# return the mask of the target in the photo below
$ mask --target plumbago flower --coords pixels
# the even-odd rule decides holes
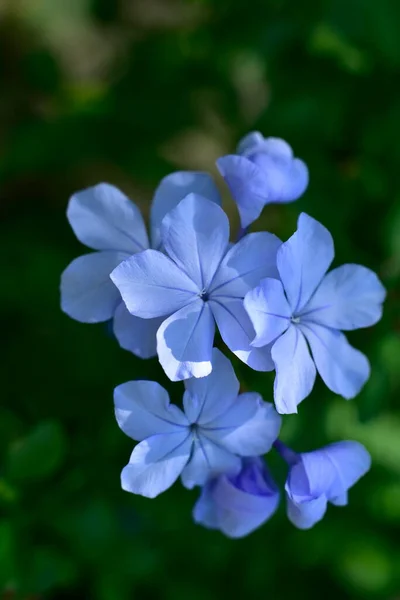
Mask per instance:
[[[277,255],[277,265],[281,281],[270,278],[263,279],[258,286],[246,295],[244,303],[257,335],[251,344],[255,347],[272,347],[271,351],[276,370],[274,393],[277,410],[281,413],[296,413],[298,404],[312,391],[317,370],[330,390],[348,399],[353,398],[360,390],[369,377],[370,369],[366,356],[351,346],[340,330],[350,330],[371,326],[381,319],[385,290],[375,273],[361,265],[347,264],[326,273],[334,257],[333,239],[327,229],[314,219],[303,213],[299,216],[297,232],[279,248]],[[311,347],[312,359],[307,345]]]
[[[231,364],[218,350],[214,349],[212,375],[198,380],[194,379],[185,382],[186,390],[183,399],[183,411],[175,405],[170,405],[167,391],[157,383],[148,381],[133,381],[118,386],[114,393],[116,419],[122,431],[130,437],[140,442],[132,452],[129,463],[122,471],[121,480],[123,489],[130,492],[152,498],[169,488],[180,475],[184,486],[190,489],[196,485],[204,485],[209,478],[221,473],[238,474],[241,468],[241,457],[261,455],[268,452],[279,433],[281,419],[272,404],[264,402],[257,393],[247,393],[239,395],[239,384]]]
[[[67,211],[67,217],[76,236],[83,244],[97,251],[80,257],[72,261],[62,274],[61,283],[61,305],[64,312],[74,319],[82,322],[95,323],[102,322],[113,318],[114,334],[122,347],[143,358],[148,358],[156,354],[156,332],[161,322],[160,319],[143,320],[130,315],[121,299],[119,292],[110,279],[109,275],[116,266],[131,255],[150,247],[149,239],[140,210],[118,188],[106,183],[102,183],[75,194],[70,199]],[[175,172],[165,177],[156,189],[151,208],[151,247],[160,249],[160,228],[162,220],[167,212],[173,208],[190,192],[199,192],[218,205],[221,201],[219,193],[212,179],[208,174],[199,172]]]
[[[294,157],[290,145],[282,139],[270,137],[266,139],[260,132],[252,132],[244,137],[238,145],[237,154],[224,156],[217,160],[217,167],[224,178],[238,206],[242,227],[246,228],[259,217],[265,205],[271,203],[287,203],[298,199],[306,190],[309,180],[308,169],[303,161]]]
[[[287,514],[290,521],[297,527],[301,529],[308,529],[323,518],[327,509],[328,502],[338,506],[346,506],[348,499],[348,490],[369,470],[371,463],[370,455],[363,445],[354,441],[344,441],[335,443],[315,451],[297,454],[278,441],[274,445],[290,466],[288,477],[285,486],[287,498]]]
[[[275,235],[266,232],[250,233],[234,245],[229,245],[229,221],[222,209],[216,204],[198,194],[189,194],[162,220],[161,237],[164,253],[154,250],[146,250],[132,256],[120,264],[111,274],[111,278],[119,290],[129,312],[136,317],[151,319],[163,317],[163,321],[157,332],[157,349],[159,360],[169,378],[174,381],[195,377],[206,377],[212,370],[211,358],[216,322],[224,342],[239,358],[255,370],[266,371],[274,369],[269,348],[259,348],[249,345],[255,334],[250,320],[243,306],[243,299],[246,293],[264,277],[277,277],[276,254],[281,242]]]
[[[243,458],[241,471],[235,475],[228,475],[224,474],[212,479],[203,487],[201,495],[194,508],[193,513],[194,521],[210,529],[218,529],[227,536],[233,538],[239,538],[247,535],[265,523],[275,512],[279,502],[279,492],[263,460],[259,457]]]

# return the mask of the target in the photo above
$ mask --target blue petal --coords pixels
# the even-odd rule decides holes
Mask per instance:
[[[157,333],[157,350],[160,362],[168,377],[173,381],[178,381],[192,377],[203,377],[209,375],[212,369],[212,352],[215,329],[215,323],[209,305],[198,299],[175,313],[163,322]]]
[[[254,131],[244,136],[239,142],[236,150],[238,154],[246,154],[249,150],[253,150],[254,148],[263,144],[265,140],[264,136],[258,131]]]
[[[196,283],[200,290],[206,291],[228,247],[229,237],[229,221],[223,210],[216,204],[197,194],[189,194],[170,212],[165,217],[162,224],[162,236],[163,246],[167,253],[182,270]]]
[[[334,257],[334,248],[332,238],[328,230],[315,220],[304,213],[299,217],[297,230],[288,241],[282,244],[277,255],[277,263],[279,272],[289,303],[294,314],[299,314],[322,280]]]
[[[147,249],[149,245],[146,229],[139,209],[119,190],[111,184],[103,183],[74,194],[70,199],[67,211],[67,217],[76,236],[82,243],[91,248],[98,250],[108,250],[121,251],[131,254]]]
[[[224,413],[213,420],[201,426],[201,430],[207,438],[212,440],[220,446],[240,456],[257,456],[268,452],[271,448],[273,443],[278,437],[281,424],[281,419],[272,404],[264,402],[260,395],[256,393],[244,393],[234,400]]]
[[[124,468],[121,474],[121,487],[126,491],[144,496],[149,498],[153,498],[172,486],[182,472],[189,459],[192,443],[192,435],[185,430],[181,432],[159,435],[148,438],[136,446],[131,455],[129,463]]]
[[[284,414],[297,413],[297,405],[309,395],[313,387],[316,375],[316,371],[314,363],[311,357],[304,336],[297,326],[291,325],[287,331],[273,344],[271,354],[275,364],[276,372],[274,387],[274,398],[276,407],[279,413]]]
[[[110,272],[126,258],[126,254],[115,252],[95,252],[82,256],[72,261],[62,274],[60,287],[61,295],[61,307],[64,312],[74,319],[81,322],[94,323],[105,321],[113,317],[114,313],[121,302],[120,293],[110,279]]]
[[[313,500],[307,501],[303,503],[296,503],[287,495],[287,515],[289,519],[297,528],[305,530],[312,527],[324,517],[327,507],[327,498],[323,495]]]
[[[368,379],[370,374],[370,368],[368,360],[365,355],[351,346],[344,335],[339,331],[314,324],[304,324],[300,326],[310,346],[315,364],[320,375],[329,389],[347,399],[355,397]]]
[[[259,217],[267,200],[268,194],[268,185],[265,174],[262,169],[247,158],[243,156],[233,155],[228,155],[217,159],[217,166],[229,189],[238,207],[242,227],[246,228]]]
[[[360,265],[346,264],[329,272],[324,278],[313,296],[302,311],[302,319],[313,321],[335,329],[350,330],[370,326],[379,321],[382,315],[382,304],[386,295],[385,289],[374,272]]]
[[[243,154],[246,156],[250,156],[258,153],[262,153],[266,154],[270,157],[282,159],[293,159],[293,152],[291,146],[284,140],[280,138],[268,137],[270,138],[263,138],[260,142],[259,140],[251,146],[250,142]]]
[[[244,306],[251,320],[256,333],[256,337],[252,342],[253,347],[261,347],[270,343],[287,330],[290,324],[291,311],[286,299],[281,282],[275,279],[267,278],[262,280],[258,286],[247,293],[244,299]]]
[[[244,537],[265,523],[274,513],[279,503],[279,493],[268,472],[260,459],[247,459],[240,473],[235,477],[221,476],[207,484],[203,489],[202,493],[193,510],[193,517],[196,522],[208,528],[221,530],[227,536],[233,538]]]
[[[122,348],[131,352],[137,356],[144,359],[151,358],[157,354],[156,345],[156,333],[164,318],[143,319],[130,314],[122,301],[115,312],[113,326],[114,334]]]
[[[199,194],[221,206],[221,197],[213,179],[208,173],[191,171],[179,171],[170,174],[162,179],[155,193],[151,208],[151,227],[152,247],[159,248],[161,241],[161,224],[163,219],[168,212],[177,206],[182,199],[190,193],[194,193]]]
[[[141,441],[148,437],[155,435],[182,432],[182,428],[188,429],[189,422],[179,407],[170,404],[168,393],[160,384],[152,381],[131,381],[115,387],[114,392],[115,415],[119,426],[123,432],[134,440]]]
[[[270,371],[274,369],[274,364],[271,357],[271,346],[266,346],[259,348],[252,347],[251,342],[255,336],[255,332],[249,317],[244,308],[242,299],[228,298],[218,301],[210,301],[210,305],[222,338],[225,343],[238,358],[255,370],[260,371]]]
[[[370,469],[371,463],[371,458],[368,452],[363,445],[355,441],[342,441],[325,447],[322,450],[330,461],[334,468],[335,474],[332,483],[326,493],[328,499],[337,505],[342,505],[346,503],[346,496],[347,490],[355,484]]]
[[[210,287],[210,299],[219,299],[227,296],[243,299],[247,292],[259,284],[260,280],[266,277],[279,277],[276,265],[277,252],[282,242],[275,235],[265,232],[256,232],[247,235],[231,247],[223,259]]]
[[[185,381],[185,386],[186,390],[183,401],[185,414],[191,423],[197,422],[202,425],[214,419],[221,414],[224,413],[231,403],[236,401],[239,391],[239,383],[231,363],[218,349],[214,348],[212,352],[212,373],[206,377],[198,379],[194,378]]]
[[[119,290],[130,313],[141,318],[154,318],[170,314],[189,304],[197,298],[199,291],[195,283],[170,259],[160,252],[153,250],[146,250],[127,259],[111,273],[111,279]]]
[[[284,142],[280,140],[283,144],[275,142],[269,144],[272,151],[267,154],[268,142],[266,141],[263,147],[257,148],[254,154],[249,156],[250,160],[265,173],[266,187],[266,203],[285,203],[297,200],[305,191],[308,185],[309,179],[308,170],[304,162],[299,159],[290,157],[287,152],[290,147]]]
[[[182,472],[182,483],[186,488],[191,489],[197,485],[204,485],[208,479],[220,474],[225,473],[234,475],[240,471],[241,465],[240,458],[223,448],[215,444],[210,440],[205,438],[199,430],[195,440],[190,460]]]

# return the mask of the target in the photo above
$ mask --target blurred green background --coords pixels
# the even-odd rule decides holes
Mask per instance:
[[[215,600],[226,597],[286,599],[296,598],[400,599],[400,317],[399,313],[400,237],[400,3],[396,0],[105,0],[0,0],[0,117],[1,305],[2,335],[0,433],[0,596],[4,600],[74,599],[79,600]],[[373,455],[373,470],[351,491],[348,508],[330,508],[324,521],[308,532],[298,531],[287,522],[283,502],[273,520],[244,540],[232,541],[192,524],[191,510],[197,495],[178,485],[152,502],[120,491],[119,474],[134,444],[119,431],[113,416],[112,387],[134,378],[156,378],[179,398],[183,386],[169,383],[156,360],[141,361],[118,347],[105,325],[90,326],[73,322],[59,310],[59,274],[73,258],[87,251],[76,241],[64,215],[68,198],[75,191],[104,180],[123,188],[146,212],[160,177],[178,168],[215,170],[215,158],[233,150],[240,136],[252,129],[287,139],[310,167],[310,186],[303,199],[288,206],[268,206],[256,227],[266,228],[285,239],[294,231],[299,212],[305,210],[330,228],[336,242],[336,263],[359,262],[377,271],[388,289],[384,319],[374,328],[349,334],[350,341],[367,354],[372,364],[372,377],[358,398],[349,403],[328,391],[319,380],[310,398],[301,405],[299,415],[284,418],[282,439],[299,450],[308,450],[333,440],[352,438],[363,442]],[[267,401],[271,399],[273,374],[257,374],[235,360],[244,387],[260,390]],[[285,478],[280,461],[272,455],[270,463],[279,482]],[[238,222],[235,209],[219,179],[234,228]]]

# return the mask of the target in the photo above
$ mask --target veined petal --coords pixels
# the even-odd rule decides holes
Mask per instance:
[[[210,287],[210,299],[217,299],[228,296],[243,299],[247,292],[259,284],[260,280],[266,277],[279,277],[276,265],[277,252],[282,242],[276,236],[267,232],[255,232],[247,235],[229,249],[222,261]]]
[[[185,414],[191,423],[205,424],[225,412],[232,403],[237,401],[240,386],[231,363],[218,349],[214,348],[212,352],[212,371],[209,376],[198,379],[192,378],[185,381],[185,387],[186,389],[183,401]]]
[[[256,393],[246,393],[240,395],[230,406],[227,411],[210,422],[203,425],[201,429],[205,436],[231,452],[240,456],[257,456],[268,452],[271,448],[273,443],[278,437],[281,424],[281,418],[275,410],[272,404],[264,402],[261,396]]]
[[[296,413],[298,404],[309,395],[314,385],[316,374],[315,366],[308,349],[306,341],[301,331],[295,326],[291,325],[287,331],[280,337],[276,341],[272,347],[272,357],[275,364],[276,372],[274,387],[274,398],[276,407],[279,413],[284,414]]]
[[[120,293],[110,279],[110,272],[126,258],[126,254],[118,252],[93,252],[93,253],[81,256],[72,261],[62,274],[61,279],[61,307],[64,312],[74,319],[81,322],[94,323],[105,321],[113,317],[114,313],[121,301]]]
[[[136,446],[131,455],[129,463],[124,468],[121,474],[121,487],[126,491],[144,496],[149,498],[153,498],[172,486],[182,472],[189,458],[192,444],[191,434],[184,430],[180,432],[161,435],[156,435],[146,439]]]
[[[211,308],[222,338],[225,343],[236,356],[253,369],[259,371],[270,371],[274,369],[274,364],[271,357],[271,345],[260,348],[256,348],[251,345],[251,341],[255,338],[255,332],[249,317],[245,310],[241,299],[227,297],[220,301],[213,301],[209,303]]]
[[[215,323],[208,303],[198,299],[173,314],[162,323],[157,333],[157,350],[160,362],[169,378],[173,381],[178,381],[192,377],[204,377],[210,374],[212,369],[212,352],[215,329]]]
[[[67,210],[67,217],[76,236],[82,243],[91,248],[98,250],[110,250],[126,252],[130,255],[148,248],[149,244],[145,225],[140,211],[134,203],[129,200],[127,196],[114,186],[106,183],[102,183],[72,195]]]
[[[134,440],[141,441],[148,437],[163,434],[182,432],[182,427],[188,430],[189,422],[180,408],[170,403],[169,396],[166,390],[158,383],[151,381],[130,381],[116,387],[114,392],[115,415],[118,424],[122,431]]]
[[[248,146],[243,153],[246,156],[253,155],[256,153],[262,153],[266,154],[270,157],[289,160],[289,159],[293,159],[293,152],[291,147],[284,139],[272,137],[265,138],[263,136],[261,140],[257,140],[253,138],[254,142],[252,145],[249,140]]]
[[[266,195],[266,203],[287,203],[297,200],[305,191],[308,185],[309,179],[308,168],[302,160],[288,156],[287,149],[282,147],[277,140],[270,142],[266,140],[263,146],[256,148],[253,154],[249,155],[250,160],[262,170],[265,175]],[[283,140],[278,140],[284,144]]]
[[[164,218],[162,224],[162,243],[167,253],[182,270],[196,283],[200,290],[206,291],[227,249],[229,240],[229,221],[223,210],[215,203],[197,194],[192,193],[187,196],[172,210]]]
[[[375,273],[369,269],[359,265],[347,264],[330,271],[324,278],[311,299],[303,309],[301,318],[311,321],[336,329],[349,330],[370,326],[379,321],[382,315],[382,304],[386,295],[386,291]]]
[[[153,250],[147,250],[128,258],[111,273],[111,279],[119,290],[130,313],[141,318],[152,318],[159,317],[173,313],[196,299],[199,291],[195,283],[170,259],[160,252]]]
[[[263,144],[265,140],[264,136],[259,131],[254,131],[245,135],[239,142],[237,146],[237,154],[244,155],[253,150],[254,148]]]
[[[309,300],[324,276],[334,257],[334,249],[332,237],[328,230],[318,222],[303,212],[299,217],[297,230],[288,241],[282,244],[277,253],[277,264],[279,272],[292,312],[297,315]]]
[[[303,503],[296,503],[287,495],[287,515],[289,519],[297,528],[305,530],[312,527],[324,517],[327,507],[327,498],[323,495],[313,500],[307,501]]]
[[[256,337],[252,342],[252,346],[257,347],[261,347],[270,343],[287,330],[290,324],[291,311],[284,294],[283,286],[279,280],[267,278],[262,280],[257,287],[247,293],[244,299],[244,306],[250,318],[256,333]]]
[[[368,379],[370,374],[370,368],[368,360],[365,355],[351,346],[344,335],[339,331],[321,326],[315,323],[305,324],[299,325],[310,346],[315,364],[320,375],[329,389],[347,399],[355,397]]]
[[[265,175],[261,168],[244,156],[234,155],[226,155],[217,160],[217,168],[224,179],[231,193],[237,204],[240,216],[242,228],[246,228],[259,217],[266,202],[266,198],[268,191]]]
[[[221,197],[213,179],[208,173],[191,171],[178,171],[170,174],[162,179],[155,193],[151,208],[151,228],[152,246],[158,249],[161,244],[161,223],[166,214],[177,206],[181,200],[191,193],[199,194],[221,206]]]
[[[131,315],[122,300],[115,312],[113,326],[113,330],[119,344],[122,348],[131,352],[137,356],[144,359],[151,358],[157,354],[156,343],[156,335],[157,331],[164,319],[162,317],[151,319],[144,319]]]
[[[204,485],[207,480],[222,473],[234,475],[240,471],[241,466],[241,462],[240,458],[223,448],[215,444],[210,440],[204,437],[200,431],[199,431],[194,443],[192,454],[190,460],[182,472],[182,483],[186,488],[191,489],[197,485]]]

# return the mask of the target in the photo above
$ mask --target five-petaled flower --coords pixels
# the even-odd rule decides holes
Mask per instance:
[[[263,279],[258,286],[246,295],[244,303],[257,335],[251,344],[255,347],[272,347],[271,353],[276,369],[274,393],[277,410],[281,413],[297,413],[297,406],[311,391],[318,371],[328,388],[348,399],[356,395],[369,377],[370,367],[366,356],[351,346],[340,330],[351,330],[374,325],[381,317],[385,290],[375,273],[361,265],[347,264],[326,273],[334,257],[334,247],[331,234],[318,222],[302,212],[299,218],[297,231],[288,241],[282,244],[277,253],[277,265],[281,281],[270,278]],[[307,344],[311,347],[312,359]]]
[[[215,349],[213,353],[213,370],[210,376],[200,379],[191,379],[185,382],[186,390],[183,399],[183,412],[179,407],[170,404],[167,392],[158,383],[149,381],[133,381],[118,386],[114,393],[116,419],[121,429],[130,437],[140,442],[132,452],[129,463],[123,470],[121,475],[122,487],[127,491],[152,498],[169,488],[180,476],[185,487],[190,488],[196,485],[204,485],[209,479],[223,472],[235,476],[241,469],[241,457],[261,455],[269,451],[279,433],[281,418],[270,403],[265,403],[257,393],[245,393],[238,396],[239,384],[229,360]]]
[[[286,203],[296,200],[305,192],[309,180],[308,169],[303,161],[294,157],[290,145],[284,140],[277,138],[264,138],[260,132],[252,132],[244,137],[238,145],[237,154],[224,156],[217,160],[217,166],[238,206],[242,227],[246,228],[259,217],[265,205],[271,203]]]
[[[348,490],[369,470],[371,463],[370,455],[362,444],[354,441],[344,441],[331,444],[315,451],[298,454],[289,449],[278,440],[274,445],[290,466],[285,488],[287,497],[287,516],[296,527],[303,529],[308,529],[322,519],[327,509],[328,502],[338,506],[346,506],[348,499]]]
[[[111,274],[111,278],[118,288],[130,313],[143,319],[165,317],[157,332],[157,349],[159,360],[169,378],[174,381],[195,377],[206,377],[212,370],[211,360],[216,322],[224,342],[239,358],[255,370],[268,371],[274,368],[269,348],[256,348],[250,344],[255,332],[243,305],[243,298],[263,277],[277,277],[276,254],[281,242],[275,235],[265,232],[250,233],[233,245],[229,245],[229,222],[227,216],[219,206],[198,194],[189,194],[162,220],[161,237],[164,253],[154,250],[146,250],[132,256],[120,264]]]
[[[193,510],[194,521],[210,529],[218,529],[228,537],[235,538],[244,537],[265,523],[275,512],[279,502],[279,491],[262,459],[258,457],[243,458],[241,472],[235,475],[221,475],[209,481],[203,488],[200,496]]]
[[[110,273],[120,263],[131,255],[150,247],[149,237],[140,211],[134,203],[118,189],[110,184],[102,183],[77,193],[71,197],[67,211],[67,217],[76,236],[83,244],[97,251],[82,256],[72,261],[62,274],[61,283],[61,307],[71,317],[81,322],[92,323],[102,322],[113,318],[114,333],[121,347],[143,358],[148,358],[156,354],[156,332],[161,322],[160,319],[143,320],[132,316],[127,310],[117,289],[110,279]],[[220,204],[220,196],[211,176],[204,172],[181,172],[171,173],[163,179],[156,190],[151,207],[151,247],[160,248],[160,228],[162,220],[167,212],[173,208],[190,192],[198,192],[215,202]]]

